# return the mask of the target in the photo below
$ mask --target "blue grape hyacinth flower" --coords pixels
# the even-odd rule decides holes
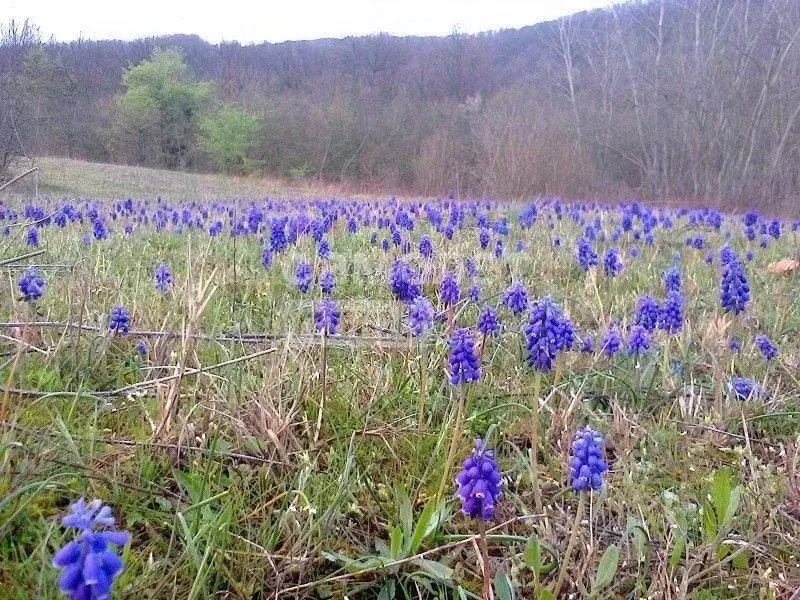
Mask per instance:
[[[122,305],[116,305],[111,309],[109,324],[109,330],[118,333],[126,333],[130,330],[131,318],[130,311]]]
[[[660,309],[658,317],[658,325],[659,329],[672,333],[678,333],[683,329],[684,319],[684,298],[682,293],[678,291],[670,291]]]
[[[389,279],[389,286],[392,293],[398,300],[407,304],[411,303],[414,299],[421,294],[421,287],[419,281],[419,276],[413,268],[405,261],[401,259],[396,259],[390,268]]]
[[[650,332],[654,332],[658,324],[659,316],[661,308],[657,300],[652,295],[646,294],[639,297],[634,320],[637,325],[641,325]]]
[[[453,332],[448,342],[450,350],[449,359],[449,382],[454,385],[478,381],[480,377],[480,361],[475,349],[475,335],[469,328],[460,328]]]
[[[763,357],[767,360],[771,360],[777,357],[779,353],[778,347],[764,334],[758,334],[755,338],[755,343]]]
[[[429,235],[424,234],[420,237],[419,246],[419,254],[425,258],[429,259],[433,256],[434,252],[434,247],[431,239]]]
[[[601,343],[601,349],[602,353],[608,356],[612,356],[618,353],[622,346],[623,340],[619,327],[616,323],[612,323],[611,325],[604,334]]]
[[[643,354],[650,348],[651,342],[651,336],[649,331],[641,325],[633,325],[629,331],[628,344],[628,353],[634,355]]]
[[[491,306],[485,306],[480,313],[477,320],[477,328],[479,332],[486,336],[498,334],[501,329],[501,323],[496,309]]]
[[[439,291],[440,299],[443,305],[448,306],[456,305],[460,298],[460,291],[457,279],[455,273],[447,271],[443,276]]]
[[[110,529],[116,525],[111,509],[99,500],[94,500],[87,504],[83,498],[70,506],[70,513],[62,519],[62,527],[78,529],[78,535],[53,556],[53,565],[62,570],[58,588],[73,600],[105,600],[109,598],[115,580],[124,568],[122,559],[118,556],[114,547],[123,547],[128,541],[131,535],[125,531]]]
[[[338,305],[332,298],[325,298],[317,304],[314,315],[315,329],[330,335],[335,335],[337,332],[341,316],[340,310]]]
[[[511,309],[514,314],[521,314],[527,308],[528,302],[528,295],[527,290],[521,282],[514,282],[504,291],[501,297],[502,304]]]
[[[744,311],[751,298],[750,286],[743,266],[737,254],[733,250],[729,250],[724,257],[720,296],[720,302],[722,307],[725,312],[732,312],[737,315]]]
[[[432,328],[435,315],[435,310],[433,305],[430,300],[423,296],[417,296],[412,302],[409,309],[409,328],[413,336],[421,336]]]
[[[731,390],[736,398],[740,400],[746,400],[759,397],[765,395],[766,392],[762,386],[761,386],[752,379],[740,377],[732,377],[729,383]]]
[[[457,493],[460,500],[463,514],[471,518],[490,520],[494,518],[495,508],[502,496],[502,477],[498,464],[495,459],[493,450],[486,448],[483,439],[476,439],[473,453],[462,462],[462,470],[456,475]]]
[[[161,263],[156,266],[154,277],[154,286],[156,290],[162,293],[168,292],[173,282],[173,275],[171,269],[165,264]]]
[[[603,485],[603,476],[608,470],[608,466],[605,460],[605,441],[602,434],[587,426],[577,432],[572,444],[572,458],[570,464],[570,479],[573,490],[578,491],[600,490]]]
[[[334,272],[327,270],[322,273],[320,280],[320,288],[323,294],[324,295],[329,296],[333,291],[335,284]]]
[[[548,297],[535,302],[531,306],[528,323],[523,328],[525,339],[527,361],[530,366],[541,371],[551,371],[559,352],[570,349],[574,343],[575,337],[575,330],[573,324],[563,313],[563,309]]]
[[[306,261],[300,261],[295,270],[295,284],[299,291],[304,294],[308,292],[312,282],[312,269],[310,263]]]
[[[41,298],[44,293],[46,283],[39,271],[38,267],[26,267],[18,283],[18,287],[23,295],[24,302],[32,302]]]
[[[663,273],[663,283],[666,294],[673,291],[680,291],[682,286],[682,275],[677,266],[673,265]]]
[[[624,266],[618,249],[613,247],[608,249],[608,250],[604,256],[603,262],[604,272],[607,277],[615,277],[622,271]]]
[[[585,237],[582,237],[578,239],[576,248],[577,260],[580,266],[584,271],[588,271],[593,266],[597,265],[598,261],[597,254],[594,249],[591,242]]]

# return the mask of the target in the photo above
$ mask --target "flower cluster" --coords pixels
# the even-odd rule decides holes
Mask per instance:
[[[601,344],[601,350],[605,355],[610,356],[617,354],[622,346],[623,342],[622,336],[619,327],[616,323],[612,323],[604,334]]]
[[[475,350],[475,338],[474,333],[469,329],[465,328],[461,328],[454,331],[449,340],[450,355],[449,356],[449,379],[451,384],[456,385],[462,383],[467,383],[478,381],[480,377],[480,362]]]
[[[723,267],[720,298],[721,305],[725,312],[732,312],[735,314],[739,314],[744,311],[751,298],[749,283],[743,266],[737,254],[731,249],[723,259]]]
[[[419,295],[412,302],[409,309],[409,328],[413,336],[418,336],[422,335],[432,328],[435,314],[435,310],[433,304],[426,297]]]
[[[677,266],[673,265],[663,273],[663,281],[665,292],[668,293],[674,291],[680,291],[682,286],[682,276],[680,271]]]
[[[651,332],[655,331],[658,324],[659,316],[661,308],[657,300],[648,293],[639,297],[635,315],[634,322]]]
[[[456,305],[460,298],[460,291],[456,275],[451,271],[447,271],[443,276],[439,292],[440,299],[443,305],[448,306]]]
[[[123,563],[113,547],[125,546],[130,537],[129,532],[116,530],[105,530],[106,527],[115,527],[115,521],[110,508],[96,499],[87,504],[83,498],[70,506],[71,512],[62,519],[62,526],[79,529],[77,536],[54,555],[52,564],[63,571],[59,580],[59,590],[69,595],[72,600],[103,600],[109,598],[114,581],[124,567]]]
[[[730,381],[731,390],[736,398],[742,400],[746,400],[762,396],[767,392],[757,383],[751,379],[739,377],[733,377]]]
[[[315,329],[330,335],[336,335],[340,321],[340,310],[337,303],[332,298],[325,298],[317,304],[314,315]]]
[[[764,334],[758,334],[755,338],[756,345],[763,356],[767,360],[771,360],[777,357],[779,353],[778,347]]]
[[[126,333],[130,330],[131,316],[129,311],[122,305],[116,305],[111,309],[109,324],[109,330],[118,333]]]
[[[515,314],[521,314],[527,308],[528,302],[528,295],[527,290],[521,282],[514,282],[504,291],[501,297],[502,304],[509,308]]]
[[[469,257],[465,259],[464,264],[466,272],[469,277],[474,277],[478,276],[479,272],[477,264],[474,258]]]
[[[603,261],[604,272],[607,277],[616,277],[622,270],[624,266],[618,249],[613,247],[608,249],[608,250],[604,256]]]
[[[600,490],[603,485],[603,476],[609,469],[604,457],[605,440],[599,432],[587,426],[577,432],[572,444],[572,458],[570,464],[570,472],[571,486],[576,491]]]
[[[485,336],[497,334],[501,331],[501,325],[497,311],[494,307],[489,306],[485,306],[480,313],[477,320],[477,330]]]
[[[548,297],[535,302],[531,306],[528,323],[523,327],[526,343],[527,361],[531,367],[543,371],[550,371],[559,352],[571,348],[575,339],[575,331],[572,322],[564,315],[561,307],[557,305]]]
[[[333,291],[335,284],[334,273],[329,270],[325,270],[320,277],[320,288],[323,294],[324,295],[329,296]]]
[[[306,261],[300,261],[296,267],[295,272],[295,284],[299,291],[304,294],[308,292],[312,282],[312,269],[310,263]]]
[[[330,244],[327,239],[322,239],[319,244],[317,251],[318,256],[324,260],[330,258]]]
[[[154,286],[156,290],[162,293],[168,292],[173,282],[173,275],[171,269],[165,264],[161,263],[156,266],[154,277]]]
[[[401,259],[396,259],[391,267],[389,275],[389,284],[392,294],[399,300],[405,303],[409,303],[421,293],[421,288],[418,275],[408,263]]]
[[[419,245],[419,252],[422,257],[430,259],[434,253],[434,247],[431,238],[427,234],[423,234],[420,238]]]
[[[38,268],[32,266],[25,269],[18,283],[18,287],[23,295],[24,302],[32,302],[40,298],[44,293],[46,283],[40,273]]]
[[[472,454],[462,462],[462,470],[456,475],[456,481],[463,514],[471,518],[477,518],[485,520],[493,520],[495,507],[502,495],[502,476],[492,450],[486,448],[483,440],[477,438]]]
[[[640,325],[633,325],[629,331],[628,344],[628,353],[638,355],[646,352],[650,348],[651,342],[650,332],[644,327]]]
[[[585,237],[578,238],[577,247],[577,260],[581,268],[586,271],[591,267],[597,265],[598,261],[597,253],[595,251],[591,242]]]
[[[669,292],[663,304],[660,309],[658,317],[658,327],[662,330],[672,333],[678,333],[683,329],[684,315],[684,298],[681,292],[673,290]]]

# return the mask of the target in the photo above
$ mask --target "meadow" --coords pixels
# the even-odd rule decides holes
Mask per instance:
[[[157,198],[158,179],[146,176],[130,193],[98,174],[84,196],[71,187],[88,176],[42,184],[40,198],[0,197],[0,386],[0,598],[59,598],[59,574],[52,557],[77,534],[60,521],[80,498],[100,500],[114,512],[124,567],[114,581],[111,598],[397,598],[796,598],[800,583],[800,271],[789,261],[800,253],[800,221],[752,213],[736,214],[631,201],[614,204],[541,198],[525,202],[312,197],[308,189],[270,192],[248,182],[192,184]],[[473,452],[500,474],[499,496],[454,480],[478,438],[495,453]],[[604,439],[604,460],[585,481],[574,439],[587,426]]]

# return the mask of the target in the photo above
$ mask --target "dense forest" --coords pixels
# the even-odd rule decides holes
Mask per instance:
[[[635,196],[761,206],[775,210],[796,210],[800,151],[800,6],[798,0],[650,0],[630,3],[519,29],[471,35],[456,32],[446,37],[395,37],[389,35],[252,45],[208,43],[193,35],[125,41],[47,42],[32,22],[3,24],[0,46],[0,177],[15,157],[47,154],[178,169],[219,170],[334,180],[358,180],[401,191],[435,195],[450,190],[463,197],[519,198],[542,194],[575,197]]]

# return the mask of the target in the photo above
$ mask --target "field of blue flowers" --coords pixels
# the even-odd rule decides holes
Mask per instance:
[[[528,203],[396,200],[62,201],[17,202],[0,200],[0,537],[0,598],[337,598],[341,599],[760,598],[796,598],[800,585],[800,293],[800,221],[631,202],[614,206],[543,199]]]

